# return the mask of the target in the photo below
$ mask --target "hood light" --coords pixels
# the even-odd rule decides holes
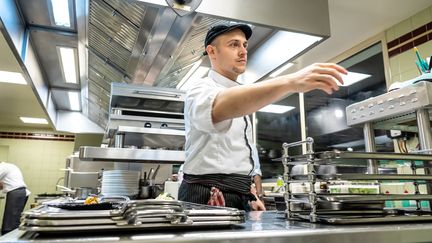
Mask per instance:
[[[210,68],[208,67],[200,66],[202,62],[202,59],[201,59],[196,62],[191,65],[193,65],[187,73],[183,78],[177,85],[176,88],[182,90],[184,90],[188,88],[187,82],[188,83],[192,80],[196,80],[201,78],[205,76],[205,74],[207,74]]]
[[[77,74],[75,49],[74,48],[62,47],[58,47],[58,48],[60,55],[62,69],[65,82],[68,83],[78,84]]]

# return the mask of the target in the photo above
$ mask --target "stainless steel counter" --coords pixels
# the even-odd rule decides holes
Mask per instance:
[[[0,238],[0,242],[90,242],[94,241],[99,242],[207,242],[239,242],[258,243],[266,242],[270,243],[279,242],[305,242],[309,243],[314,242],[390,242],[394,243],[399,242],[432,242],[432,223],[388,224],[360,225],[353,225],[335,226],[331,225],[317,224],[295,221],[285,221],[283,214],[274,212],[253,212],[249,213],[247,222],[241,226],[231,228],[172,231],[156,231],[148,232],[98,233],[63,235],[40,236],[16,230]]]

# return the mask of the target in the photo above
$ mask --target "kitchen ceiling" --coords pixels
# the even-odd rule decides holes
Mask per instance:
[[[16,0],[34,46],[48,86],[52,94],[54,104],[58,110],[69,110],[69,104],[65,99],[68,90],[81,91],[82,113],[103,129],[107,123],[110,88],[111,82],[121,82],[175,88],[180,80],[201,57],[203,40],[210,25],[229,21],[210,16],[193,14],[180,18],[170,9],[135,1],[99,0],[77,1],[71,15],[71,27],[56,27],[49,18],[48,0]],[[364,28],[362,18],[373,19],[373,28],[381,27],[381,31],[429,6],[432,2],[425,0],[407,3],[402,0],[386,0],[377,4],[371,0],[361,3],[362,6],[375,5],[374,11],[370,10],[367,16],[357,16],[356,24]],[[337,54],[330,56],[321,55],[314,58],[327,60],[344,51],[338,46],[327,46],[335,40],[343,39],[347,36],[358,42],[362,33],[357,33],[356,28],[344,27],[342,36],[333,33],[340,33],[340,29],[334,30],[332,26],[340,26],[340,22],[350,22],[340,18],[349,18],[349,11],[357,11],[353,6],[360,4],[354,1],[329,0],[329,7],[332,32],[332,36],[322,44],[314,47],[315,53],[323,44]],[[86,52],[80,61],[81,80],[79,84],[69,84],[64,82],[56,48],[59,44],[80,49],[81,44]],[[271,28],[256,26],[254,30],[254,36],[251,40],[251,53],[275,32]],[[26,112],[26,106],[21,104],[38,104],[37,99],[27,100],[21,96],[11,95],[16,98],[7,101],[15,104],[13,113]],[[20,124],[10,118],[18,115],[5,112],[6,108],[2,107],[0,125],[16,125]],[[84,16],[79,14],[81,4],[88,6]],[[19,88],[15,85],[13,89],[7,92],[17,94]],[[47,117],[46,112],[39,106],[42,113],[37,115]],[[295,68],[301,68],[302,62],[298,61]],[[2,84],[0,84],[0,92],[6,91]],[[1,95],[0,100],[1,104],[6,104],[2,101],[6,96]],[[392,12],[388,11],[388,5],[392,5]],[[202,65],[209,65],[205,58]],[[336,9],[345,13],[332,12]],[[6,47],[0,47],[0,53]],[[83,29],[86,34],[83,39]],[[370,21],[364,23],[371,25]]]

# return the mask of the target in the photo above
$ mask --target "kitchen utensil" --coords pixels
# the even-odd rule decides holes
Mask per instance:
[[[151,168],[148,174],[147,180],[153,179],[152,178],[154,172],[154,169],[152,168]]]
[[[160,166],[159,164],[156,168],[156,170],[155,170],[151,179],[154,180],[156,179],[156,176],[160,168]]]

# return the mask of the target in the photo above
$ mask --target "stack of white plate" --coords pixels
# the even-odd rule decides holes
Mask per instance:
[[[101,194],[105,196],[127,196],[131,197],[139,194],[139,189],[140,171],[115,170],[103,171],[101,187]]]

